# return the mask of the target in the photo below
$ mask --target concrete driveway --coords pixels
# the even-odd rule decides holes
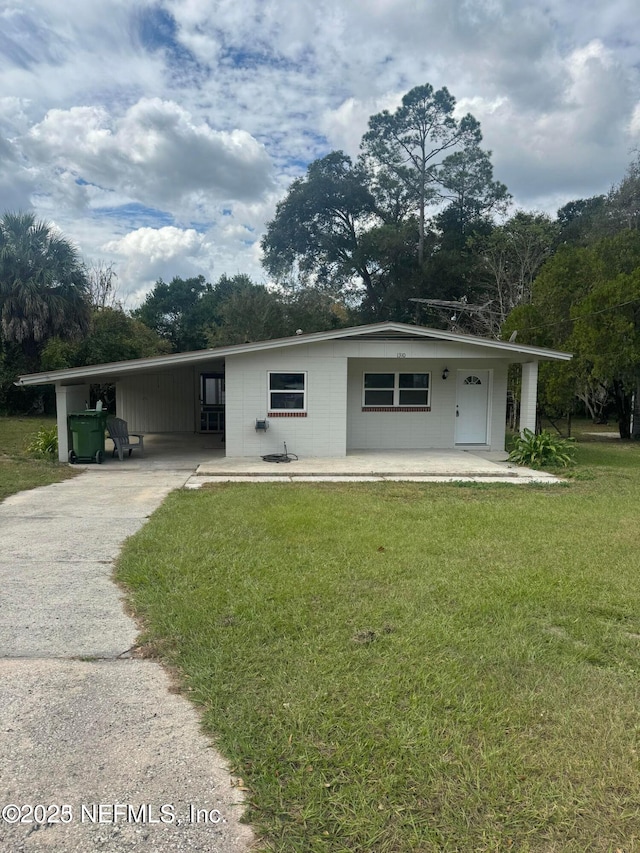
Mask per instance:
[[[0,808],[0,850],[81,853],[92,851],[215,851],[219,853],[248,850],[254,836],[239,820],[242,813],[241,792],[234,786],[228,768],[200,730],[198,714],[187,700],[172,692],[168,676],[157,663],[130,656],[138,634],[134,622],[125,613],[120,591],[111,580],[112,562],[125,538],[137,531],[170,490],[184,485],[194,468],[135,470],[112,466],[113,474],[87,472],[63,483],[14,495],[0,505]]]

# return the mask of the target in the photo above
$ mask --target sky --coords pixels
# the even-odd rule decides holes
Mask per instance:
[[[634,0],[263,0],[0,0],[0,211],[30,211],[60,229],[88,263],[113,264],[124,305],[135,308],[158,279],[202,275],[213,283],[223,274],[248,273],[256,282],[269,284],[260,262],[260,238],[290,184],[316,159],[340,148],[355,158],[370,116],[386,108],[393,112],[407,91],[424,83],[447,88],[456,99],[458,116],[470,112],[481,122],[484,148],[491,150],[495,178],[506,184],[517,208],[555,213],[565,202],[606,192],[621,179],[640,145],[640,9]]]

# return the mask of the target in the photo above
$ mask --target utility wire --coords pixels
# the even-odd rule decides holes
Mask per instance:
[[[485,306],[473,305],[451,301],[448,304],[446,301],[421,299],[414,298],[409,301],[426,303],[438,309],[443,310],[452,308],[459,311],[461,315],[465,312],[497,316],[501,316],[502,312],[493,310]],[[569,317],[559,321],[541,324],[524,329],[521,331],[534,331],[539,329],[562,325],[568,322],[573,322],[623,307],[629,305],[640,302],[640,297],[614,305],[593,311],[578,317]]]
[[[553,326],[563,325],[568,322],[574,322],[609,311],[632,304],[640,302],[640,298],[635,298],[637,299],[630,300],[585,314],[578,317],[569,317],[563,320],[550,323],[546,323],[531,327],[527,327],[526,331],[532,331]]]

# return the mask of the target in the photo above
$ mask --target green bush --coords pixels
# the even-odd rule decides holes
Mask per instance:
[[[546,431],[536,434],[528,429],[524,429],[522,435],[516,438],[508,460],[519,465],[524,465],[535,468],[546,466],[566,467],[574,463],[575,448],[573,439],[553,435]]]
[[[41,427],[36,434],[34,434],[27,448],[27,453],[35,457],[56,460],[58,456],[58,444],[57,425],[50,427]]]

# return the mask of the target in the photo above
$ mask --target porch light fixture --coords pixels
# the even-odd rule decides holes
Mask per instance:
[[[442,378],[443,380],[447,380],[449,374],[449,370],[448,367],[445,367],[442,373]]]

